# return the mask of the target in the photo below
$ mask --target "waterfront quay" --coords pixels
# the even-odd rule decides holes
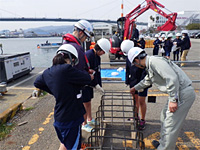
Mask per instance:
[[[0,97],[0,118],[16,125],[14,128],[4,140],[0,141],[0,150],[41,150],[45,149],[50,150],[55,150],[59,148],[59,144],[53,125],[54,120],[53,117],[53,110],[55,103],[54,99],[50,94],[37,98],[30,97],[34,88],[33,83],[38,74],[40,74],[45,68],[36,67],[31,73],[7,84],[7,93]],[[176,146],[176,150],[200,150],[200,112],[199,108],[200,104],[200,82],[193,82],[192,85],[194,87],[196,95],[196,99],[187,116],[179,135]],[[160,113],[162,109],[167,101],[168,96],[158,91],[156,87],[153,87],[149,89],[148,96],[156,96],[156,103],[147,103],[146,124],[147,122],[146,129],[142,131],[146,149],[153,149],[150,143],[151,139],[159,139],[160,129]],[[192,81],[200,81],[200,63],[190,63],[182,68]],[[192,48],[189,52],[187,59],[189,61],[200,61],[200,39],[191,39]],[[129,88],[123,83],[103,83],[103,87],[105,91],[124,91],[128,92]],[[92,100],[92,114],[95,119],[102,95],[96,91]],[[82,132],[83,142],[87,142],[88,138],[91,134],[84,131]],[[101,68],[113,68],[124,67],[123,65],[102,65]],[[102,56],[102,62],[109,62],[108,55]],[[152,48],[147,48],[146,51],[149,55],[152,55]],[[33,108],[28,111],[24,111],[23,108]],[[17,113],[16,113],[17,108],[23,109]],[[14,119],[9,120],[12,116]]]

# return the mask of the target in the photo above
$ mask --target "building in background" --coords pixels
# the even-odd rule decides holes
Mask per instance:
[[[117,30],[117,25],[113,23],[107,23],[99,22],[95,22],[97,23],[92,23],[92,24],[94,31],[95,40],[97,40],[104,37],[104,38],[108,38],[109,39]]]
[[[200,11],[182,11],[177,13],[178,15],[177,14],[176,25],[179,26],[184,26],[182,27],[189,25],[187,24],[196,23],[200,23]],[[148,27],[152,27],[157,28],[158,26],[162,26],[167,20],[166,18],[158,14],[153,15],[149,16],[148,21]]]
[[[187,26],[188,24],[195,23],[200,23],[200,11],[180,11],[182,12],[178,12],[178,14],[176,22],[178,26]]]
[[[153,28],[157,28],[158,26],[162,26],[164,24],[166,24],[164,23],[168,20],[166,18],[158,14],[154,14],[154,15],[149,16],[148,21],[148,28],[153,27]]]

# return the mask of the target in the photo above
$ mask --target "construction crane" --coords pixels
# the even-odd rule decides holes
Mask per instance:
[[[156,28],[159,31],[172,31],[176,29],[175,20],[176,22],[177,13],[173,13],[167,14],[162,10],[161,9],[166,7],[155,0],[144,0],[146,1],[146,5],[142,5],[144,2],[141,4],[140,4],[134,9],[124,17],[120,17],[117,21],[118,30],[116,34],[110,39],[111,44],[110,55],[109,54],[110,61],[114,60],[117,58],[124,57],[124,56],[120,49],[120,45],[122,41],[127,39],[131,39],[132,34],[133,30],[133,26],[135,25],[135,21],[137,17],[138,17],[142,14],[149,9],[151,9],[155,12],[166,18],[167,20],[165,24]]]

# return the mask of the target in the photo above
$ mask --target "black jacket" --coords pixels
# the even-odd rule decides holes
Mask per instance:
[[[131,64],[129,60],[127,58],[126,63],[126,79],[125,83],[128,85],[130,85],[130,89],[132,87],[141,81],[146,75],[146,71],[143,69],[137,67],[133,65],[131,67]]]
[[[189,36],[185,36],[185,38],[183,38],[182,42],[178,43],[177,44],[178,47],[181,46],[181,51],[185,50],[189,50],[191,46],[191,45],[190,41]]]
[[[86,51],[86,55],[90,65],[90,69],[93,69],[95,72],[94,77],[94,81],[93,79],[90,85],[94,87],[98,84],[101,86],[102,86],[101,77],[101,72],[100,74],[101,69],[100,67],[101,63],[101,59],[100,56],[96,55],[93,49],[89,49],[91,50]]]

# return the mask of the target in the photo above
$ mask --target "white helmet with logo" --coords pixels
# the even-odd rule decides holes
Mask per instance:
[[[72,55],[76,56],[75,57],[74,65],[77,65],[79,61],[78,58],[78,54],[76,48],[70,44],[62,44],[64,45],[60,46],[56,53],[59,54],[63,54],[61,53],[66,54],[69,56],[69,57],[72,64],[72,60],[71,59],[72,59]]]
[[[125,40],[121,43],[120,47],[124,55],[127,56],[128,55],[128,51],[132,48],[134,47],[134,42],[128,39],[129,40]]]
[[[184,30],[180,33],[184,34],[188,34],[188,30]]]
[[[111,45],[108,39],[104,38],[102,38],[98,40],[97,43],[102,50],[107,53],[108,53],[111,47]]]
[[[156,33],[155,38],[158,38],[160,36],[157,34]]]
[[[89,37],[93,34],[93,27],[92,26],[88,21],[84,20],[81,20],[77,22],[74,26],[81,30]]]
[[[176,36],[180,37],[181,35],[182,37],[181,33],[176,33]]]
[[[130,49],[128,53],[128,58],[131,63],[132,63],[137,56],[142,52],[144,52],[144,50],[138,47],[134,47]]]

